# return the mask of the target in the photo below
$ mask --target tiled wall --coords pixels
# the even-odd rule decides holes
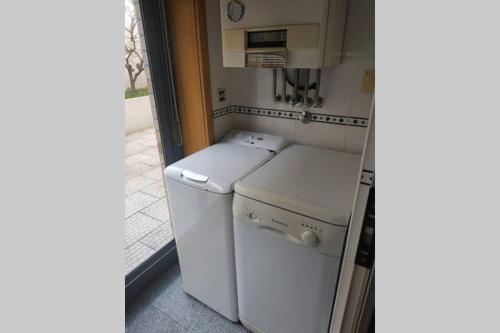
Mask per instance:
[[[316,114],[316,119],[307,125],[297,120],[296,113],[306,108],[294,108],[284,104],[274,104],[272,100],[272,73],[270,69],[243,69],[222,67],[222,54],[219,0],[206,0],[207,19],[213,99],[215,136],[218,141],[229,129],[240,129],[260,131],[283,136],[293,142],[351,152],[361,153],[367,128],[359,124],[353,124],[354,120],[367,122],[374,94],[362,92],[362,78],[365,70],[374,69],[374,0],[350,0],[342,64],[324,69],[322,75],[320,94],[324,99],[324,106],[320,108],[311,108],[307,110]],[[227,101],[219,103],[217,90],[220,86],[226,88]],[[282,111],[293,112],[293,117],[276,117],[272,115]],[[251,110],[248,112],[234,112],[238,107]],[[271,114],[260,112],[258,110],[271,112]],[[350,120],[341,123],[339,119]]]

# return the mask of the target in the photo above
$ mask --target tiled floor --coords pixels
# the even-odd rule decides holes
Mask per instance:
[[[248,332],[241,324],[231,322],[184,292],[182,286],[181,277],[179,268],[176,264],[168,270],[153,283],[143,294],[139,296],[130,304],[126,308],[126,333],[154,333],[159,332],[166,333],[174,332],[205,333],[243,333]]]
[[[125,141],[125,232],[126,236],[125,243],[125,269],[126,275],[168,242],[173,239],[173,234],[169,214],[161,167],[154,128],[150,128],[132,133],[126,136]]]

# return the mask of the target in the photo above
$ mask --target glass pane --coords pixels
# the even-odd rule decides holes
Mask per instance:
[[[125,236],[125,274],[129,273],[174,238],[171,225],[162,172],[162,162],[155,129],[151,98],[152,90],[148,83],[149,73],[147,65],[147,55],[143,38],[142,30],[135,5],[131,1],[125,0],[125,52],[124,56],[125,108]]]

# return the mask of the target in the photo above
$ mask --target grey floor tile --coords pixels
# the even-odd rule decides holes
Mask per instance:
[[[170,292],[166,292],[159,296],[153,303],[157,308],[166,313],[177,322],[186,327],[190,327],[191,325],[195,324],[202,312],[205,311],[204,305],[183,291],[182,286],[174,288]]]
[[[135,308],[136,313],[132,313],[127,316],[128,320],[126,323],[126,333],[169,333],[186,332],[186,328],[182,326],[167,315],[161,311],[150,305],[140,306]]]
[[[180,274],[180,270],[178,265],[176,265],[171,267],[165,272],[155,281],[140,295],[136,299],[138,302],[152,304],[159,297],[165,293],[170,293],[173,289],[177,288],[181,288]]]
[[[157,201],[162,200],[144,193],[140,192],[135,192],[125,198],[125,219],[154,203]],[[154,218],[154,216],[147,214],[148,215]]]
[[[152,179],[147,177],[139,176],[135,177],[125,181],[125,196],[127,196],[136,192],[146,187],[155,183],[155,180]],[[144,192],[148,194],[150,193]]]
[[[139,295],[134,302],[126,307],[126,324],[127,332],[156,332],[157,327],[146,322],[152,320],[163,321],[161,313],[151,310],[145,310],[151,307],[160,311],[171,319],[185,330],[182,332],[190,332],[197,333],[206,332],[249,333],[240,323],[233,323],[190,296],[183,292],[181,276],[179,266],[175,265],[162,274],[143,294]],[[178,329],[175,325],[173,329]],[[142,327],[142,331],[137,328]]]
[[[155,200],[159,200],[154,203],[142,209],[141,208],[141,212],[162,222],[166,222],[170,217],[166,197],[161,199],[157,199]],[[142,192],[137,192],[140,193]]]
[[[170,221],[165,222],[158,222],[162,224],[154,230],[143,237],[140,240],[142,243],[154,249],[158,250],[160,249],[173,239],[174,239],[172,227]]]
[[[166,196],[165,186],[163,180],[159,180],[147,186],[142,188],[141,191],[147,194],[154,196],[158,198],[162,198]],[[152,178],[147,178],[150,179]]]
[[[125,246],[128,247],[132,244],[148,235],[161,227],[163,223],[155,219],[143,214],[138,212],[126,219],[125,224]],[[145,245],[149,245],[143,242]],[[149,246],[152,248],[156,249],[156,248]]]
[[[190,333],[234,333],[247,332],[241,324],[232,322],[206,306],[205,306],[203,311],[200,312],[196,321],[193,325],[191,325],[188,331]]]

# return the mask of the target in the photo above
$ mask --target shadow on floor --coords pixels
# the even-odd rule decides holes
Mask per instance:
[[[139,295],[136,299],[126,306],[126,332],[129,333],[183,332],[238,333],[249,332],[239,323],[233,323],[190,296],[183,291],[180,272],[178,265],[174,265],[159,277],[143,294]]]

